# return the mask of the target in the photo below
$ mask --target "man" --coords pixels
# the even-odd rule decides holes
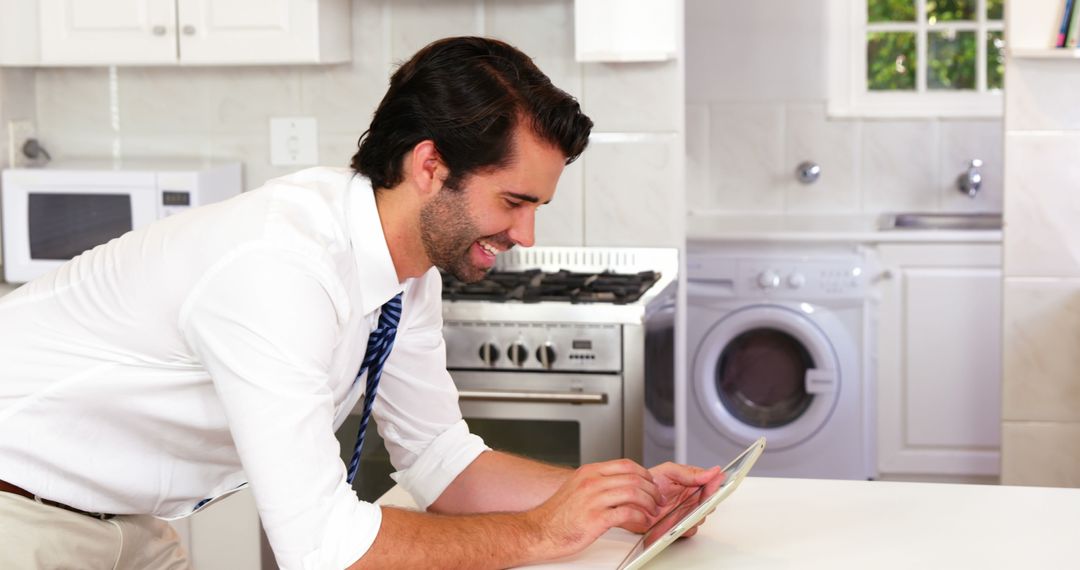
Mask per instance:
[[[592,122],[521,53],[500,41],[454,37],[427,46],[396,71],[349,170],[316,168],[277,180],[234,199],[160,221],[99,247],[0,300],[0,567],[184,568],[188,564],[170,528],[159,520],[184,516],[249,483],[278,563],[284,568],[504,567],[563,556],[580,550],[614,525],[641,532],[694,487],[720,484],[718,471],[667,464],[649,470],[623,459],[569,471],[490,450],[466,428],[444,360],[438,266],[468,281],[482,277],[501,250],[532,245],[535,210],[551,200],[563,167],[584,151]],[[372,409],[401,483],[428,514],[360,503],[349,485],[352,470],[341,463],[334,431],[359,401],[365,410]]]

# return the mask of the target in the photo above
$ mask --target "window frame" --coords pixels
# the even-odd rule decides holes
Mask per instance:
[[[986,15],[986,0],[977,0],[977,14],[975,23],[945,22],[931,25],[926,21],[925,0],[916,0],[916,21],[908,23],[867,23],[867,0],[828,0],[828,90],[827,113],[832,117],[927,118],[941,117],[970,118],[1002,117],[1003,108],[1003,90],[986,91],[987,33],[1004,30],[1004,22],[988,21]],[[873,31],[908,31],[916,33],[917,65],[916,90],[911,92],[875,92],[866,90],[867,49],[867,33]],[[976,32],[976,91],[926,91],[926,72],[929,32],[951,30]]]

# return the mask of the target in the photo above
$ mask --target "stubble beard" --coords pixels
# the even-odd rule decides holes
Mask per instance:
[[[450,273],[463,282],[471,283],[483,279],[489,270],[474,265],[470,259],[470,250],[474,242],[481,237],[476,225],[469,214],[467,203],[463,191],[445,188],[420,209],[420,229],[423,246],[430,261],[437,267]]]

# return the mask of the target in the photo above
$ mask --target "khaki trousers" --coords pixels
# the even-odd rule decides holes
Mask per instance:
[[[191,566],[174,529],[165,522],[150,516],[126,515],[103,520],[38,503],[34,500],[9,493],[0,492],[0,569],[66,569],[118,569],[189,570]]]

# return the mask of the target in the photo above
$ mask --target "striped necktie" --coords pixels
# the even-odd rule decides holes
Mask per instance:
[[[401,292],[383,305],[377,327],[370,334],[366,351],[361,367],[357,375],[356,382],[367,371],[367,381],[359,431],[351,461],[348,468],[347,481],[351,485],[357,473],[367,425],[369,420],[377,389],[384,365],[389,355],[394,343],[402,309]]]

